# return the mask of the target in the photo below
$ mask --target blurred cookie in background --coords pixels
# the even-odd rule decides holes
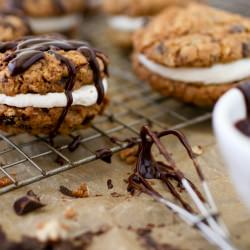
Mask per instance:
[[[14,40],[18,39],[24,36],[31,35],[32,32],[28,21],[26,17],[19,12],[17,11],[0,11],[0,41],[3,42]]]
[[[191,4],[186,8],[174,7],[166,10],[152,20],[148,26],[136,32],[134,36],[134,48],[133,61],[134,69],[139,78],[148,82],[152,88],[165,96],[174,98],[186,103],[204,107],[212,107],[223,94],[228,90],[243,82],[250,80],[250,19],[242,16],[200,4]]]
[[[74,36],[81,22],[81,18],[82,12],[84,8],[84,0],[39,0],[35,1],[31,0],[2,0],[0,3],[0,7],[11,11],[14,10],[22,11],[26,15],[29,22],[32,30],[37,34],[52,33],[58,32],[70,36]]]
[[[109,33],[111,37],[115,44],[124,48],[132,47],[132,36],[134,32],[145,25],[149,20],[149,18],[157,14],[166,8],[173,6],[186,6],[193,1],[189,0],[103,0],[103,11],[108,15],[108,19]]]

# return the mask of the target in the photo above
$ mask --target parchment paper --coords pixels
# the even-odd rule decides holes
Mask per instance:
[[[197,249],[202,250],[216,249],[206,242],[195,230],[188,227],[161,205],[153,201],[150,197],[143,195],[133,197],[126,192],[127,185],[124,181],[132,172],[134,167],[123,163],[118,156],[114,156],[112,166],[100,161],[96,161],[31,185],[4,195],[0,197],[0,224],[12,239],[18,239],[24,234],[33,235],[39,223],[53,219],[57,219],[69,225],[71,234],[92,230],[96,230],[103,226],[109,226],[110,230],[106,233],[96,238],[88,249],[95,250],[125,250],[129,249],[133,250],[146,249],[134,230],[144,228],[149,224],[152,228],[152,236],[157,242],[170,244],[185,250]],[[243,249],[250,249],[250,214],[240,201],[230,181],[217,149],[210,122],[205,122],[182,130],[188,137],[192,145],[202,145],[203,153],[199,159],[222,215],[232,234],[234,242]],[[48,204],[45,208],[24,217],[17,217],[12,208],[14,201],[31,189],[40,195],[43,202]],[[175,140],[169,139],[164,142],[174,154],[175,158],[190,179],[197,180],[191,163],[186,156],[184,151]],[[88,184],[90,191],[90,197],[83,199],[73,199],[63,196],[57,191],[60,185],[71,187],[76,187],[84,182]],[[71,207],[77,211],[77,216],[75,220],[66,220],[64,216],[65,208]],[[111,191],[107,189],[107,179],[112,179],[114,187]],[[112,60],[119,60],[117,52],[113,52]],[[112,197],[112,192],[120,193],[120,197]],[[160,190],[164,190],[160,184],[156,182]],[[98,43],[102,44],[101,35]],[[90,30],[94,26],[87,25]],[[167,197],[172,197],[165,191]],[[97,142],[104,145],[104,141]]]

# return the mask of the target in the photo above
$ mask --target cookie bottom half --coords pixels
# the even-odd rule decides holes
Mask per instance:
[[[42,134],[47,135],[53,132],[63,111],[63,108],[53,108],[49,109],[28,107],[26,108],[20,108],[12,107],[5,105],[0,105],[0,129],[8,133],[15,134],[26,132],[31,134],[36,135]],[[58,132],[58,133],[63,134],[68,134],[73,131],[81,128],[88,127],[90,123],[97,115],[102,114],[108,103],[108,99],[106,97],[105,100],[100,106],[96,104],[89,107],[79,106],[72,106],[69,110],[67,115]]]
[[[240,82],[236,82],[224,84],[211,84],[207,85],[194,83],[186,83],[178,81],[171,80],[160,76],[156,74],[151,72],[146,68],[137,60],[137,56],[133,56],[133,66],[134,70],[139,77],[141,79],[150,83],[151,87],[155,90],[159,92],[163,95],[168,97],[172,97],[183,102],[196,105],[202,107],[212,107],[223,94],[231,88],[235,87]]]

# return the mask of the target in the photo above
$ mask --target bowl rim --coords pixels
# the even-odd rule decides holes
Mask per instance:
[[[215,105],[213,113],[213,126],[217,134],[221,133],[223,128],[223,133],[226,134],[230,135],[230,137],[234,143],[237,143],[237,148],[245,149],[250,147],[250,138],[245,135],[235,127],[235,123],[241,119],[245,118],[243,117],[242,117],[236,120],[236,118],[232,123],[232,115],[230,120],[230,117],[232,105],[236,105],[238,109],[241,109],[239,113],[244,113],[246,118],[247,112],[245,103],[245,99],[242,93],[239,89],[235,88],[233,88],[224,94]]]

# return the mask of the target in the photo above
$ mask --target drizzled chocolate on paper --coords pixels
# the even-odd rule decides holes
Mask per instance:
[[[151,131],[148,127],[144,126],[141,130],[140,136],[141,138],[141,142],[139,146],[139,154],[136,168],[134,174],[130,176],[129,181],[128,190],[133,194],[137,190],[148,194],[155,197],[162,198],[161,194],[156,191],[148,181],[148,180],[153,179],[157,179],[162,181],[166,186],[174,197],[184,208],[190,212],[194,212],[193,208],[182,198],[181,192],[183,188],[182,185],[182,179],[185,178],[184,174],[178,169],[176,164],[171,155],[166,148],[161,142],[160,139],[163,137],[171,135],[175,136],[180,142],[186,150],[191,160],[193,161],[197,171],[201,179],[204,179],[200,171],[196,161],[196,155],[193,151],[186,138],[183,134],[177,131],[173,130],[168,130],[160,132],[159,133]],[[158,161],[155,160],[152,153],[152,147],[155,145],[162,156],[165,158],[166,162]],[[191,181],[187,179],[194,190],[201,200],[204,201],[204,198],[195,186]],[[173,182],[173,181],[177,183],[177,189]]]
[[[67,58],[59,53],[60,50],[67,51],[75,50],[81,53],[86,57],[93,72],[94,83],[98,92],[98,97],[97,104],[101,104],[104,98],[104,88],[101,76],[101,71],[97,59],[98,56],[103,62],[105,66],[105,74],[108,74],[107,69],[107,65],[102,54],[98,51],[90,46],[87,42],[70,40],[66,40],[47,37],[27,37],[20,41],[0,43],[0,52],[4,53],[7,51],[13,51],[5,60],[8,64],[8,68],[12,76],[15,76],[23,73],[32,66],[32,65],[41,60],[45,57],[45,53],[48,53],[54,56],[63,64],[65,64],[68,70],[68,75],[65,86],[65,92],[67,99],[67,104],[62,113],[54,129],[50,134],[50,138],[52,138],[56,135],[62,124],[73,102],[72,93],[75,83],[77,70],[75,65]]]
[[[244,134],[249,137],[250,137],[250,82],[246,82],[238,87],[238,88],[242,93],[244,95],[246,107],[247,109],[247,115],[245,119],[239,121],[235,124],[236,128],[237,128]]]

